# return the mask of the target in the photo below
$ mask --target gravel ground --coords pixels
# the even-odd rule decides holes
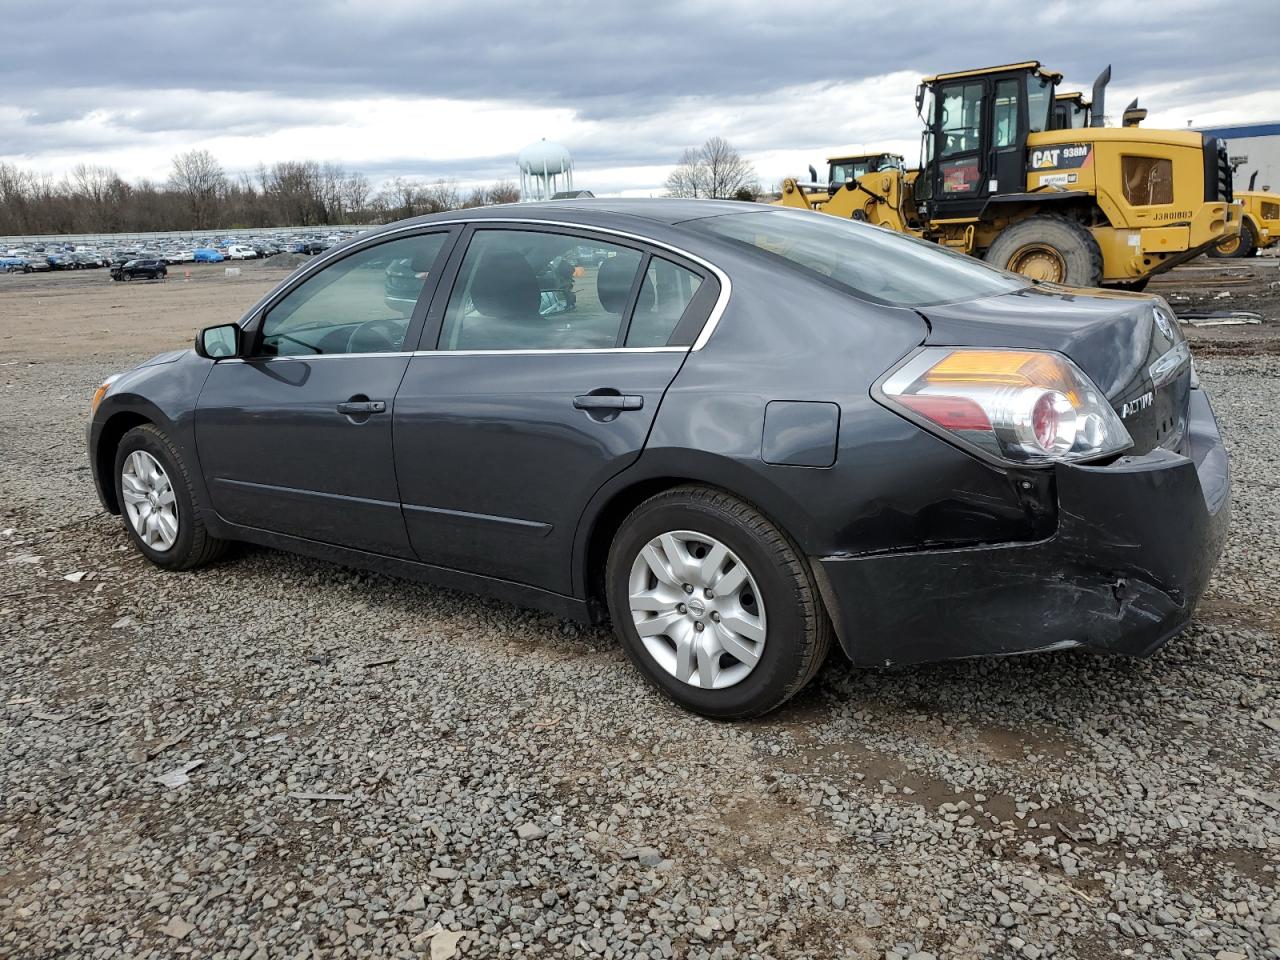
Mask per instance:
[[[625,957],[1039,957],[1280,958],[1280,777],[1277,578],[1280,356],[1209,356],[1200,363],[1234,455],[1235,507],[1229,550],[1191,631],[1145,662],[1064,653],[880,672],[852,670],[834,656],[810,690],[776,714],[756,723],[716,724],[678,710],[643,685],[609,635],[508,606],[253,548],[194,574],[165,574],[143,563],[95,501],[81,439],[89,394],[125,358],[83,357],[56,363],[0,360],[0,896],[0,956],[7,957]]]

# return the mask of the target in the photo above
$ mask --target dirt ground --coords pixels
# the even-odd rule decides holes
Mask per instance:
[[[190,264],[171,267],[167,281],[113,282],[106,270],[0,275],[0,357],[44,362],[118,354],[147,355],[189,345],[199,328],[221,322],[234,321],[289,274],[290,268],[278,268],[270,260],[241,266],[239,276],[227,276],[225,264]]]
[[[855,670],[838,654],[794,701],[759,722],[719,725],[680,710],[644,685],[610,634],[497,602],[248,547],[205,569],[172,575],[144,562],[94,496],[83,440],[90,395],[103,377],[190,341],[198,327],[236,319],[290,272],[272,262],[172,268],[167,282],[112,283],[105,271],[0,277],[0,959],[194,956],[246,960],[440,956],[726,960],[1111,960],[1116,957],[1280,960],[1280,604],[1280,503],[1275,496],[1280,460],[1280,259],[1196,261],[1151,284],[1180,313],[1229,310],[1258,314],[1258,324],[1185,328],[1222,427],[1233,474],[1232,533],[1190,629],[1145,661],[1067,652],[886,670]]]
[[[1270,255],[1243,260],[1218,260],[1202,257],[1154,278],[1146,291],[1163,296],[1182,320],[1184,330],[1199,354],[1248,354],[1280,352],[1280,254],[1273,250]]]

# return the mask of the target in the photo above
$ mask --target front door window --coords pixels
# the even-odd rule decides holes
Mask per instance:
[[[402,349],[413,309],[444,245],[447,233],[435,233],[382,243],[350,255],[319,271],[276,303],[263,319],[258,356],[312,356],[330,354],[394,352]]]

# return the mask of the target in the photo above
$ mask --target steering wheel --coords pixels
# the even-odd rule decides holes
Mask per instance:
[[[368,321],[357,326],[352,332],[348,340],[347,353],[398,352],[401,348],[408,324],[398,319],[385,318]]]

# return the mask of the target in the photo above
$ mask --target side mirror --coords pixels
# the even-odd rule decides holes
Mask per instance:
[[[238,356],[240,352],[241,328],[236,324],[232,323],[208,327],[200,331],[196,337],[194,347],[197,354],[204,358],[214,360]]]
[[[921,115],[924,100],[925,88],[924,84],[922,83],[917,85],[915,93],[915,107],[918,115]]]

